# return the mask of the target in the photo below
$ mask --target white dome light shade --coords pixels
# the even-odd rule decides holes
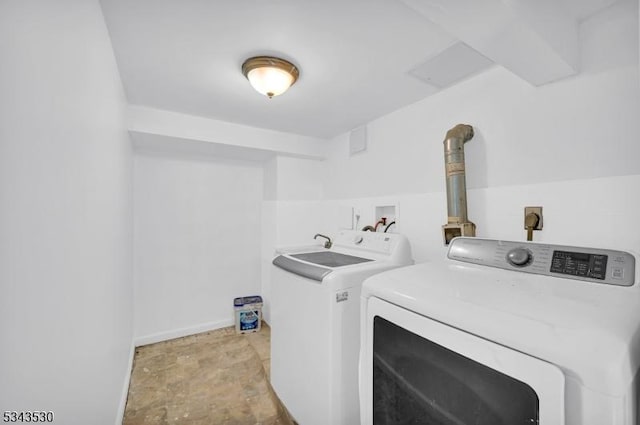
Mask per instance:
[[[292,64],[282,59],[262,56],[263,57],[254,57],[246,60],[242,66],[242,71],[256,91],[270,98],[284,93],[289,87],[295,83],[298,77],[299,73],[298,69]]]
[[[270,98],[282,94],[290,87],[294,80],[292,75],[285,71],[277,68],[257,68],[249,71],[247,78],[256,91],[268,96]]]

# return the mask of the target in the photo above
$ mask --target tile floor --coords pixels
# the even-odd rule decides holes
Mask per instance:
[[[137,348],[136,352],[123,425],[162,425],[166,424],[215,425],[294,425],[269,384],[270,358],[270,328],[264,324],[260,332],[242,335],[237,335],[234,328],[230,327]]]

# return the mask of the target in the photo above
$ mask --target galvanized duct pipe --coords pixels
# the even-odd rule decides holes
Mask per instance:
[[[448,244],[455,236],[475,236],[475,224],[468,221],[467,210],[466,184],[464,150],[464,144],[473,137],[474,131],[472,126],[464,124],[458,124],[447,132],[444,142],[444,154],[446,174],[447,207],[448,217],[448,223],[443,226],[443,233],[445,244]]]

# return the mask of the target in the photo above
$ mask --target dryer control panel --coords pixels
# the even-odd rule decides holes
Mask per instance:
[[[635,282],[635,268],[636,258],[628,252],[604,249],[599,249],[547,244],[531,242],[520,242],[461,237],[453,240],[448,250],[448,258],[453,260],[530,273],[622,286],[632,286]]]

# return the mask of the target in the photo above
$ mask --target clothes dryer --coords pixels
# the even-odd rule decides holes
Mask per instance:
[[[526,424],[553,425],[638,425],[638,398],[640,394],[640,287],[637,267],[638,255],[616,250],[585,248],[529,242],[515,242],[469,238],[457,238],[451,243],[446,261],[416,265],[383,273],[367,279],[362,292],[360,387],[362,425],[386,425],[406,423],[501,425]]]

